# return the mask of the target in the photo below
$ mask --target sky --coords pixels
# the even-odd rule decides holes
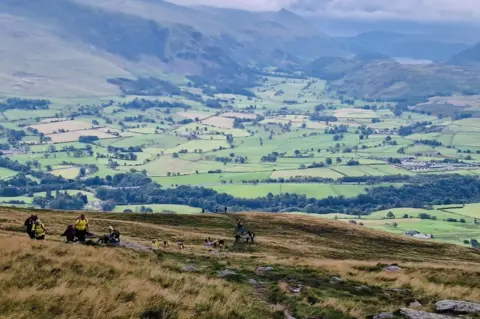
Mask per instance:
[[[209,5],[221,7],[236,8],[259,11],[273,11],[285,8],[303,13],[340,19],[351,18],[365,20],[397,20],[412,21],[443,22],[447,21],[466,22],[477,22],[480,18],[480,0],[168,0],[176,3],[186,5]]]

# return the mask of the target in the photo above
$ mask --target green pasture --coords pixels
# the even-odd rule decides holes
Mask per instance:
[[[141,206],[147,207],[152,209],[154,213],[160,213],[171,212],[179,214],[192,214],[201,213],[201,209],[188,206],[184,205],[179,205],[157,204],[152,204],[150,205],[118,205],[114,207],[114,212],[122,212],[127,209],[131,210],[133,212],[140,212]]]
[[[6,168],[0,167],[0,179],[7,179],[14,176],[18,174],[18,172],[11,170]]]
[[[293,194],[305,195],[309,198],[313,198],[322,199],[330,196],[334,197],[339,196],[350,197],[354,197],[365,192],[365,185],[338,185],[314,183],[276,183],[272,184],[258,184],[254,185],[246,184],[226,184],[207,187],[213,189],[220,193],[226,193],[236,197],[245,198],[265,197],[270,193],[274,195],[284,194],[288,193]]]

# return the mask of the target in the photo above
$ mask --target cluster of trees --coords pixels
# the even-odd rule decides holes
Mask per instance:
[[[83,209],[88,202],[88,197],[80,192],[74,195],[70,195],[67,191],[61,192],[57,190],[55,196],[52,196],[50,191],[47,191],[46,197],[35,197],[32,202],[32,203],[41,207],[41,208],[45,208],[63,210],[79,210]]]
[[[121,107],[126,108],[140,109],[140,110],[144,111],[150,108],[182,108],[186,109],[190,108],[190,105],[180,102],[169,102],[165,101],[155,100],[139,99],[137,98],[131,101],[127,102],[125,102],[120,104]]]
[[[228,157],[224,157],[218,156],[214,157],[214,160],[218,162],[221,162],[225,164],[230,163],[234,163],[243,164],[247,163],[248,158],[247,157],[239,156],[235,156],[234,154],[230,154],[230,156]],[[208,157],[207,158],[208,160]]]
[[[425,131],[427,127],[428,126],[432,125],[432,121],[424,121],[420,122],[417,122],[413,124],[406,126],[401,126],[398,131],[399,136],[406,136],[411,135],[415,133],[419,133]]]
[[[99,136],[89,135],[87,136],[80,136],[79,138],[79,142],[84,143],[91,143],[99,140]]]
[[[125,116],[124,119],[125,122],[139,122],[152,123],[156,123],[154,118],[146,117],[145,116],[140,114],[141,115],[135,116]]]
[[[413,143],[418,144],[420,144],[427,145],[435,147],[443,145],[442,144],[442,143],[436,140],[420,139],[422,140],[417,140]]]
[[[296,194],[269,195],[265,197],[250,199],[236,198],[230,195],[217,193],[213,190],[200,187],[181,186],[174,189],[162,189],[143,175],[142,179],[145,184],[134,188],[98,187],[97,196],[103,200],[111,200],[119,204],[183,204],[210,210],[219,205],[232,207],[233,210],[260,210],[273,212],[288,211],[303,211],[309,213],[323,213],[342,212],[348,214],[367,214],[372,211],[399,207],[423,207],[431,205],[467,202],[480,201],[480,182],[477,178],[461,176],[442,177],[427,183],[421,183],[412,185],[408,184],[398,188],[392,187],[380,187],[368,189],[367,194],[363,194],[354,198],[334,197],[319,200]]]
[[[332,127],[328,128],[325,130],[325,134],[330,134],[335,135],[344,133],[348,132],[348,126],[343,124],[342,124],[338,126],[336,125]]]
[[[141,152],[143,151],[141,147],[142,146],[130,146],[127,148],[121,147],[117,147],[109,145],[107,148],[107,151],[111,153],[126,152],[133,152],[133,153],[137,152]]]
[[[32,99],[12,98],[7,98],[6,102],[0,103],[0,113],[10,109],[36,110],[41,109],[48,109],[51,103],[49,100],[39,99]]]
[[[315,114],[310,115],[310,120],[314,121],[330,123],[328,122],[334,122],[338,121],[338,118],[334,116],[330,115],[323,115],[315,113]]]
[[[281,155],[277,152],[273,152],[261,157],[261,161],[264,162],[271,162],[273,163],[277,161],[277,158]]]

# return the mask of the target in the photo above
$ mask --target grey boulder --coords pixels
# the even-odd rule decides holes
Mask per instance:
[[[237,275],[237,273],[231,270],[227,269],[224,270],[219,272],[218,275],[218,276],[223,278],[226,277],[233,276]]]
[[[443,300],[436,303],[436,311],[441,312],[448,312],[457,314],[476,313],[480,313],[480,303],[476,303],[464,301],[447,300]]]
[[[390,319],[395,317],[393,313],[383,312],[381,313],[380,313],[374,316],[373,319]]]
[[[402,308],[399,313],[404,317],[410,319],[452,319],[452,317],[444,315],[426,312],[424,311],[415,310],[406,308]]]

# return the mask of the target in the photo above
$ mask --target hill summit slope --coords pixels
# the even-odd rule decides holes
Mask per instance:
[[[479,252],[472,249],[399,237],[340,222],[279,214],[217,215],[123,214],[88,214],[92,232],[102,234],[110,224],[122,231],[122,241],[137,249],[69,244],[64,244],[58,237],[67,225],[73,223],[77,213],[37,211],[47,229],[48,236],[45,242],[31,242],[23,232],[23,221],[33,212],[3,207],[0,211],[0,312],[4,318],[150,318],[283,318],[291,315],[296,318],[364,318],[382,311],[394,311],[409,305],[414,300],[420,300],[422,310],[431,311],[438,299],[480,300]],[[257,235],[255,244],[234,244],[232,238],[237,217]],[[205,237],[224,239],[227,247],[214,250],[203,246]],[[154,251],[150,249],[152,239],[168,240],[171,246]],[[397,263],[401,269],[388,272],[385,266]],[[176,240],[185,240],[185,250],[178,250]]]

